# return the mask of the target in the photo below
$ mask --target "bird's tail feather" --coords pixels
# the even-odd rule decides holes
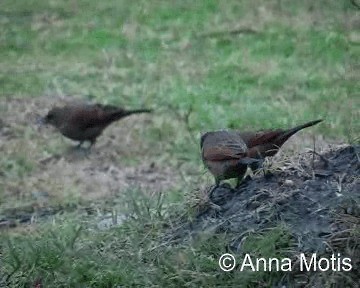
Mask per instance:
[[[153,111],[150,109],[138,109],[134,110],[130,110],[124,111],[124,116],[127,116],[133,114],[146,113],[150,113]]]
[[[284,132],[284,134],[282,134],[282,138],[285,139],[287,139],[299,131],[305,128],[313,126],[323,121],[324,120],[321,119],[317,120],[311,121],[301,125],[299,125]]]
[[[120,109],[122,110],[118,110],[111,113],[109,119],[111,121],[115,121],[133,114],[146,113],[150,113],[153,111],[150,109],[142,109],[130,110],[126,110]]]

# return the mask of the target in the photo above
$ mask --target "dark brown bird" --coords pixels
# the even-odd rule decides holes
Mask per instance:
[[[265,157],[274,156],[285,142],[293,135],[304,128],[312,126],[323,120],[316,120],[285,130],[281,129],[273,130],[266,130],[254,132],[242,132],[234,130],[227,130],[208,132],[202,135],[200,144],[203,162],[215,178],[215,186],[219,185],[220,181],[232,178],[238,178],[238,185],[247,170],[248,164],[253,169],[257,169],[262,163]]]
[[[96,141],[97,137],[99,137],[105,128],[113,122],[121,119],[132,114],[141,113],[148,113],[152,111],[148,109],[126,110],[115,106],[97,104],[87,105],[75,104],[77,105],[67,105],[63,107],[56,107],[50,110],[46,116],[40,121],[43,123],[52,125],[55,127],[66,137],[76,141],[80,141],[79,146],[85,141],[90,141],[90,148]]]

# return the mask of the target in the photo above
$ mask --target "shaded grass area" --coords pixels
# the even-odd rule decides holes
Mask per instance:
[[[290,287],[312,287],[317,284],[323,287],[346,284],[352,287],[356,282],[349,276],[354,276],[359,262],[357,257],[358,253],[359,217],[343,214],[336,222],[346,224],[340,233],[334,233],[327,244],[336,250],[331,250],[322,257],[330,258],[331,253],[345,255],[352,254],[353,272],[349,273],[329,270],[325,272],[299,272],[299,243],[284,223],[279,222],[278,226],[257,231],[249,230],[241,234],[228,231],[221,233],[215,229],[206,228],[198,233],[175,236],[178,228],[185,231],[181,226],[187,218],[191,222],[192,213],[183,204],[175,203],[170,194],[160,194],[155,197],[150,197],[142,192],[129,190],[115,198],[123,205],[114,207],[127,218],[121,223],[115,223],[111,229],[100,230],[91,218],[95,215],[76,212],[56,216],[46,223],[31,225],[33,231],[17,230],[7,235],[0,234],[0,255],[3,263],[0,269],[0,283],[6,287],[31,287],[37,284],[46,287],[71,287],[75,286],[98,287],[137,287],[141,286],[152,287],[240,287],[263,287],[272,287],[278,285],[290,285]],[[233,253],[236,257],[236,268],[231,272],[225,272],[219,269],[218,258],[225,253]],[[286,258],[291,259],[291,265],[278,271],[275,264],[254,264],[260,259],[276,258],[280,260]],[[230,245],[241,240],[236,247]],[[252,264],[245,258],[251,256]],[[240,247],[241,253],[235,252]]]
[[[239,284],[268,287],[280,280],[283,274],[224,273],[218,269],[217,258],[228,249],[223,244],[236,235],[210,234],[179,245],[164,245],[163,236],[177,214],[192,216],[183,205],[182,193],[203,185],[197,139],[201,131],[225,128],[254,129],[291,126],[313,119],[325,118],[324,124],[314,127],[308,133],[348,142],[359,141],[359,67],[356,63],[359,55],[358,13],[349,1],[234,1],[124,1],[5,1],[0,6],[0,98],[5,102],[17,98],[30,102],[41,97],[53,98],[65,95],[76,95],[83,99],[135,108],[141,106],[154,107],[156,114],[145,128],[137,127],[132,148],[134,155],[126,154],[116,161],[133,165],[145,161],[168,166],[180,174],[183,182],[170,192],[165,207],[151,206],[155,199],[149,198],[133,201],[127,197],[120,209],[129,204],[132,217],[120,227],[101,232],[76,214],[56,216],[53,224],[38,225],[31,232],[1,236],[0,255],[5,261],[0,273],[6,275],[13,273],[9,280],[13,287],[32,284],[37,281],[53,287],[78,285],[102,287],[143,285],[164,287],[234,285]],[[56,153],[64,143],[59,138],[45,139],[23,121],[18,123],[14,118],[3,118],[12,112],[0,107],[0,119],[11,124],[18,142],[3,146],[3,156],[0,160],[0,204],[26,202],[29,198],[16,196],[26,190],[31,191],[32,180],[43,167],[38,166],[38,159]],[[276,228],[248,239],[245,247],[264,256],[282,256],[293,243],[285,227]],[[77,181],[70,179],[67,186],[46,182],[42,187],[67,194],[78,189]],[[72,198],[61,202],[79,203]]]
[[[212,231],[205,232],[195,238],[189,237],[185,243],[174,243],[167,241],[168,235],[163,232],[170,229],[178,220],[184,208],[170,203],[166,199],[156,199],[132,192],[124,197],[128,199],[127,211],[128,219],[119,227],[101,232],[82,220],[78,214],[55,217],[52,225],[46,224],[26,238],[21,234],[1,238],[1,248],[4,265],[0,271],[7,276],[6,283],[15,287],[31,285],[38,282],[47,287],[72,286],[86,285],[92,287],[114,287],[118,285],[129,287],[141,286],[154,287],[189,287],[227,285],[236,285],[240,280],[243,286],[260,284],[264,287],[282,279],[283,273],[253,273],[249,268],[242,272],[225,273],[218,268],[218,256],[228,251],[227,244],[236,234],[217,234]],[[244,243],[244,253],[255,253],[264,257],[285,257],[289,253],[285,250],[293,245],[290,235],[285,227],[280,226],[260,233],[250,233]]]

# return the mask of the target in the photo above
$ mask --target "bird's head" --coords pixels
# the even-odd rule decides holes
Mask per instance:
[[[45,125],[49,124],[54,126],[56,127],[60,125],[61,123],[61,119],[63,119],[64,113],[63,109],[56,107],[52,109],[51,109],[46,116],[40,119],[41,124]]]
[[[209,132],[206,132],[202,134],[200,140],[200,148],[204,147],[203,146],[204,141],[207,136],[208,136]]]

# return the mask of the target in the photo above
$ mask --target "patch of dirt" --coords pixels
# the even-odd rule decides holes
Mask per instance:
[[[218,228],[235,232],[243,232],[250,229],[258,230],[268,227],[273,226],[275,222],[284,222],[300,237],[303,248],[310,251],[318,250],[323,244],[323,236],[331,234],[334,228],[331,224],[333,220],[334,212],[360,216],[360,146],[346,146],[341,148],[331,150],[320,156],[315,155],[315,160],[312,164],[313,157],[308,153],[300,155],[296,158],[288,159],[284,167],[279,167],[276,171],[270,172],[264,177],[261,173],[250,180],[246,180],[239,188],[233,189],[228,184],[224,184],[214,190],[212,197],[213,204],[199,214],[196,221],[192,224],[193,230],[202,229],[208,224],[220,224]]]
[[[272,226],[276,222],[285,222],[299,238],[304,252],[320,250],[323,243],[323,237],[332,233],[335,227],[332,227],[333,213],[350,213],[360,217],[360,147],[347,146],[336,150],[332,150],[322,155],[312,164],[312,156],[304,154],[297,159],[291,159],[286,166],[263,177],[261,174],[253,179],[245,181],[238,189],[232,189],[228,187],[220,187],[214,190],[212,202],[217,205],[217,209],[211,208],[198,217],[200,222],[210,217],[221,220],[231,217],[231,221],[222,224],[221,229],[230,230],[234,232],[243,232],[248,229],[253,229],[257,230]]]
[[[54,207],[58,203],[76,203],[80,200],[91,201],[108,197],[129,189],[140,189],[150,194],[156,193],[174,188],[179,182],[179,177],[173,167],[165,166],[154,154],[144,138],[144,130],[148,128],[152,115],[134,115],[114,123],[106,129],[90,152],[85,149],[76,149],[76,143],[69,140],[50,127],[38,127],[36,123],[38,118],[45,115],[55,105],[62,105],[66,103],[80,101],[73,97],[44,97],[28,99],[0,99],[1,110],[0,129],[0,150],[2,157],[0,164],[0,187],[3,191],[0,201],[0,226],[11,226],[13,222],[29,222],[33,214],[38,210],[38,215],[55,213],[59,210]]]

